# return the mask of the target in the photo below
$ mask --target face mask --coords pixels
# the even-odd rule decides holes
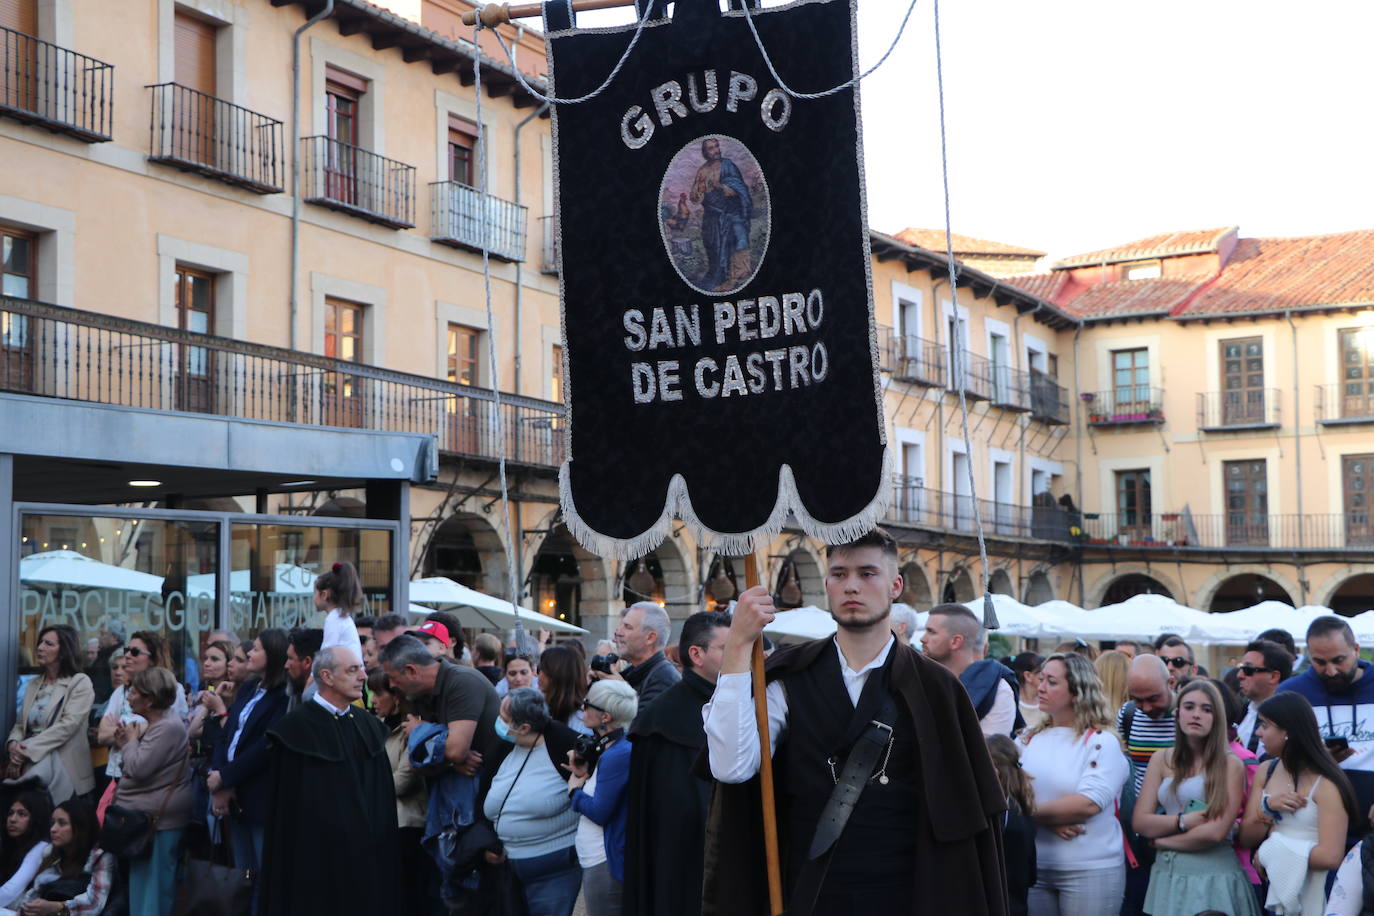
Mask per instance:
[[[514,744],[515,739],[509,730],[504,720],[498,717],[495,721],[494,730],[500,739]]]

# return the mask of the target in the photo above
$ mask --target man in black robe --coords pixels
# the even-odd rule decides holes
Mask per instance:
[[[394,912],[399,895],[394,882],[399,873],[397,812],[391,768],[385,747],[386,729],[374,716],[351,704],[361,696],[366,676],[361,659],[348,647],[333,646],[318,651],[312,669],[318,692],[268,730],[272,800],[266,831],[258,912],[264,916],[291,916]]]
[[[682,680],[659,696],[634,722],[629,732],[632,748],[628,789],[628,812],[623,910],[626,916],[699,916],[701,910],[702,862],[710,784],[692,773],[693,764],[706,742],[700,709],[710,699],[720,667],[730,621],[728,614],[700,611],[685,620],[679,642],[679,656],[683,665]]]
[[[774,653],[766,667],[768,717],[773,755],[783,897],[789,912],[836,916],[860,913],[1004,916],[1008,909],[1000,820],[1006,803],[968,695],[949,671],[896,641],[889,627],[890,604],[902,591],[895,541],[879,528],[856,541],[830,548],[826,587],[838,634]],[[703,909],[704,916],[751,916],[768,911],[758,785],[760,748],[751,699],[750,649],[775,612],[766,588],[747,589],[737,604],[705,726],[710,771],[718,781],[708,819]],[[889,727],[843,830],[823,844],[824,853],[811,861],[810,853],[835,786],[861,736],[882,734],[868,724],[876,718]]]

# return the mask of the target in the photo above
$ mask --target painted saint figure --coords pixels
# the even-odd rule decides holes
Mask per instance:
[[[739,169],[733,161],[723,156],[719,139],[708,138],[702,142],[701,152],[705,162],[698,170],[690,194],[691,203],[703,206],[702,241],[707,260],[707,271],[701,283],[702,288],[713,291],[732,291],[743,286],[751,275],[750,229],[753,207],[751,195]]]

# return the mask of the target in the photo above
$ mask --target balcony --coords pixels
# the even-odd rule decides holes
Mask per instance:
[[[1139,424],[1162,424],[1164,420],[1162,404],[1164,390],[1142,385],[1130,385],[1104,391],[1085,393],[1081,395],[1089,426],[1102,427],[1124,426]]]
[[[1068,390],[1056,383],[1053,378],[1036,370],[1029,372],[1031,412],[1032,419],[1051,425],[1067,425],[1070,421]]]
[[[992,385],[992,403],[1007,410],[1018,412],[1027,412],[1031,410],[1030,375],[1026,372],[1009,367],[989,363]]]
[[[1198,428],[1202,431],[1239,431],[1276,428],[1280,423],[1279,401],[1280,397],[1278,389],[1248,389],[1240,391],[1204,392],[1198,394]]]
[[[994,398],[993,364],[987,358],[965,351],[957,351],[952,352],[948,389],[957,392],[961,387],[967,399],[990,401]]]
[[[541,249],[541,272],[546,274],[557,275],[559,271],[558,220],[555,215],[547,215],[540,218],[542,244]]]
[[[280,193],[283,189],[281,151],[282,122],[179,84],[165,83],[146,87],[151,93],[150,138],[149,160],[200,174],[262,194]]]
[[[944,385],[946,377],[945,351],[939,344],[930,342],[913,335],[893,335],[889,338],[886,358],[891,366],[893,380],[934,387]]]
[[[1091,546],[1143,548],[1181,548],[1211,550],[1284,550],[1369,551],[1374,548],[1374,526],[1366,509],[1352,509],[1344,513],[1298,515],[1236,512],[1198,516],[1186,511],[1173,513],[1085,514],[1082,526],[1086,543]]]
[[[894,476],[893,481],[893,498],[884,523],[909,527],[931,528],[969,534],[976,533],[974,510],[975,500],[966,495],[927,489],[920,478]],[[980,498],[976,503],[981,514],[984,532],[988,536],[1031,538],[1067,543],[1072,540],[1072,528],[1079,523],[1078,515],[1056,505],[1040,506],[1024,506]]]
[[[302,138],[302,157],[303,199],[307,202],[350,214],[375,223],[398,229],[414,227],[415,167],[324,136]]]
[[[290,350],[195,333],[9,297],[0,297],[0,390],[111,405],[313,426],[364,428],[434,435],[442,452],[469,458],[495,460],[504,454],[508,461],[552,471],[563,461],[565,449],[565,408],[560,404],[503,393],[499,408],[489,390]],[[504,440],[498,433],[498,417],[504,421]]]
[[[12,29],[0,27],[0,115],[68,135],[87,143],[110,141],[111,137],[114,66]]]
[[[432,201],[432,241],[481,252],[485,248],[491,257],[510,262],[520,262],[525,260],[526,218],[527,208],[501,199],[455,181],[431,183]]]
[[[1367,380],[1354,380],[1336,384],[1316,386],[1316,416],[1319,424],[1333,426],[1374,422],[1374,384]]]

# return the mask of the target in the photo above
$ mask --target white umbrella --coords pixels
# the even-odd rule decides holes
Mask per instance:
[[[1245,630],[1231,626],[1207,613],[1184,606],[1163,595],[1143,594],[1134,596],[1122,602],[1087,612],[1083,617],[1089,632],[1079,632],[1079,636],[1098,639],[1153,639],[1163,633],[1176,633],[1187,642],[1203,645],[1216,643],[1242,644],[1248,641]]]
[[[1035,606],[1031,610],[1041,622],[1043,636],[1077,635],[1086,625],[1083,619],[1088,612],[1069,601],[1059,599],[1055,599]]]
[[[1218,613],[1211,616],[1228,625],[1245,631],[1248,635],[1247,641],[1252,640],[1265,630],[1277,628],[1287,631],[1297,644],[1304,644],[1307,628],[1315,617],[1333,614],[1329,608],[1320,606],[1307,606],[1296,608],[1282,602],[1269,600],[1248,608],[1231,612]]]
[[[770,636],[782,638],[818,639],[834,635],[837,630],[837,625],[830,612],[814,606],[807,606],[800,608],[777,612],[774,621],[764,628],[764,632]]]
[[[28,584],[39,583],[74,588],[99,589],[160,594],[163,582],[162,577],[98,561],[71,550],[56,550],[22,556],[19,566],[21,582]]]
[[[292,564],[276,564],[269,591],[278,594],[312,594],[317,573],[307,568]],[[187,577],[187,597],[213,596],[216,573],[205,573]],[[251,592],[251,570],[243,569],[230,571],[230,593],[241,594]]]
[[[1004,635],[1028,638],[1036,638],[1044,634],[1043,623],[1033,610],[1010,596],[1001,594],[992,594],[992,601],[1001,626],[996,632]],[[984,600],[980,597],[964,603],[982,622],[984,613]],[[924,617],[920,622],[924,626]]]
[[[514,606],[511,602],[484,594],[445,577],[433,577],[414,580],[410,583],[410,598],[413,603],[438,605],[437,609],[454,611],[464,627],[483,628],[504,628],[513,626],[518,618],[524,627],[532,632],[542,629],[559,632],[585,634],[589,631],[575,625],[524,607]],[[428,614],[432,608],[418,609],[412,604],[412,611]]]

